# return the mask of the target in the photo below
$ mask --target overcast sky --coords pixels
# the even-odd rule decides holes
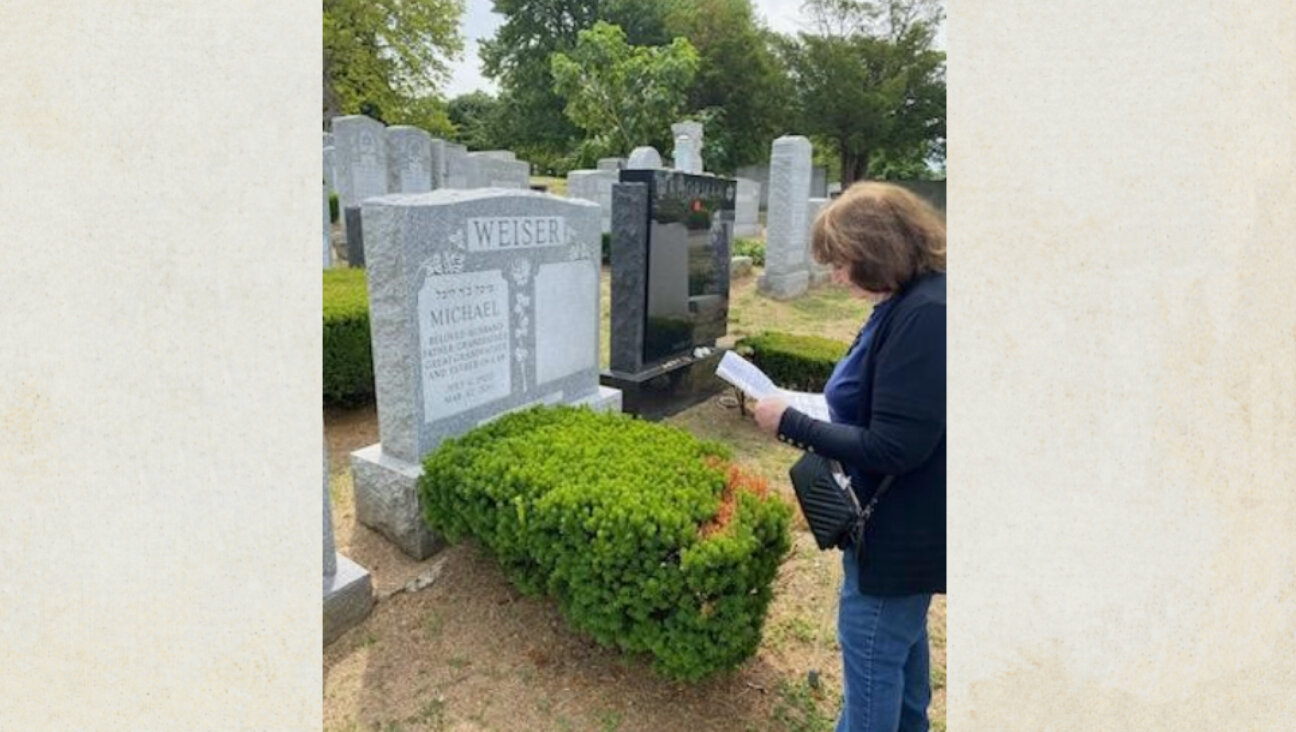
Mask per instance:
[[[491,0],[466,0],[466,8],[462,23],[462,33],[464,37],[464,53],[460,60],[452,64],[452,75],[445,90],[447,99],[480,89],[495,95],[497,87],[492,81],[482,76],[477,49],[478,40],[492,37],[504,17],[491,11]],[[788,34],[810,29],[800,11],[802,0],[753,0],[756,11],[770,28],[780,33]],[[945,48],[945,30],[942,25],[934,42],[938,48]]]

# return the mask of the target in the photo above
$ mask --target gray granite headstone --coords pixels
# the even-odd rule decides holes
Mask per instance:
[[[515,159],[513,153],[506,151],[468,152],[468,188],[504,188],[529,189],[529,164]]]
[[[487,188],[380,197],[363,204],[363,215],[371,334],[381,442],[352,454],[358,521],[384,534],[407,553],[421,560],[436,550],[438,542],[423,523],[416,486],[423,457],[448,437],[457,436],[504,413],[540,404],[580,404],[619,409],[619,393],[599,387],[599,213],[595,204],[527,191]]]
[[[687,134],[677,134],[674,139],[674,147],[672,152],[673,168],[682,172],[689,173],[701,172],[694,169],[693,162],[694,156],[692,139]]]
[[[361,207],[352,207],[345,210],[344,220],[346,241],[346,252],[348,267],[361,268],[365,267],[364,248],[363,217]]]
[[[619,173],[611,170],[577,170],[568,172],[567,181],[567,191],[568,197],[592,201],[600,205],[601,232],[607,233],[611,232],[612,210],[612,187],[617,182]]]
[[[698,174],[703,172],[702,152],[703,148],[703,124],[692,121],[684,121],[670,125],[676,142],[676,149],[673,154],[675,168],[687,172]]]
[[[327,132],[323,132],[322,143],[323,141],[323,147],[334,147],[334,137],[332,133]]]
[[[828,198],[827,170],[826,166],[812,165],[811,172],[810,197],[819,198]]]
[[[381,123],[362,114],[334,118],[332,125],[335,142],[335,162],[340,208],[344,211],[349,208],[358,206],[365,198],[387,194],[388,181],[387,156],[384,127]]]
[[[327,645],[367,616],[373,605],[372,581],[369,572],[353,561],[337,552],[335,547],[328,490],[328,470],[327,447],[325,447],[323,467],[323,645]]]
[[[757,182],[760,187],[758,206],[760,210],[766,210],[768,204],[769,174],[769,168],[768,164],[756,164],[739,167],[735,174],[741,178],[746,178]]]
[[[611,171],[615,172],[626,167],[627,159],[618,157],[611,157],[607,158],[602,158],[597,161],[596,169],[602,171]]]
[[[467,149],[464,145],[447,141],[443,143],[442,148],[444,159],[445,178],[443,188],[464,189],[469,187],[469,163]]]
[[[759,221],[759,210],[760,182],[745,178],[736,178],[735,227],[735,236],[744,237],[756,237],[761,235],[761,227]]]
[[[767,213],[765,271],[758,281],[758,292],[777,299],[790,299],[801,295],[808,289],[810,276],[806,242],[812,149],[809,140],[802,136],[784,136],[773,141],[770,168],[770,184],[769,207]]]
[[[813,222],[821,210],[828,204],[830,199],[822,197],[809,198],[807,209],[807,228],[806,241],[807,251],[806,255],[811,277],[811,286],[818,286],[831,280],[831,266],[819,263],[814,259],[811,248],[812,240],[811,232],[813,227]]]
[[[386,143],[388,158],[388,191],[394,193],[418,193],[433,190],[433,165],[431,136],[423,130],[412,126],[393,126],[386,129]]]
[[[650,146],[642,146],[634,149],[631,153],[624,168],[631,169],[659,169],[663,167],[663,162],[661,157],[657,150]]]
[[[336,168],[335,159],[336,161],[335,148],[331,146],[323,147],[323,175],[327,188],[330,193],[337,193]]]

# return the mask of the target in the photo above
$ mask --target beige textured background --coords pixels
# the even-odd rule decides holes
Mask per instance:
[[[949,730],[1286,729],[1296,727],[1296,210],[1296,12],[1287,0],[1230,4],[1176,1],[1055,3],[959,0],[949,7],[951,231]],[[88,3],[13,0],[0,6],[0,324],[0,729],[313,729],[319,726],[319,382],[318,184],[319,4],[302,2]]]
[[[320,723],[321,519],[319,94],[321,9],[318,2],[7,1],[0,7],[0,393],[0,730],[285,730],[318,728]]]
[[[948,722],[949,730],[1296,729],[1296,181],[1296,6],[1291,3],[1123,2],[1031,3],[951,2],[949,26],[950,264]]]

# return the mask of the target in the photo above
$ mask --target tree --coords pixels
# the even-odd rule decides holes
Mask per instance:
[[[494,0],[493,9],[506,17],[493,39],[481,41],[480,51],[484,73],[498,83],[500,108],[498,132],[514,150],[543,169],[563,169],[570,167],[569,152],[581,139],[581,131],[564,114],[565,101],[553,89],[550,58],[554,52],[569,52],[576,46],[579,31],[591,28],[599,20],[620,26],[632,45],[661,45],[669,41],[664,22],[665,6],[657,0]]]
[[[669,45],[657,47],[629,45],[620,27],[599,21],[590,29],[579,32],[576,47],[569,53],[556,52],[551,58],[554,91],[566,99],[565,114],[573,123],[587,132],[586,155],[610,154],[625,155],[638,145],[655,144],[662,148],[669,137],[670,124],[679,116],[686,99],[686,92],[698,69],[698,54],[686,38],[676,38]]]
[[[392,124],[418,124],[435,132],[449,131],[450,126],[436,88],[448,77],[448,60],[457,58],[463,44],[457,29],[463,10],[463,0],[324,0],[323,13],[324,84],[324,121],[340,114],[364,113]]]
[[[704,125],[706,145],[703,154],[706,169],[729,173],[743,165],[763,160],[768,155],[770,141],[788,129],[791,119],[793,91],[785,68],[772,48],[773,34],[762,27],[754,15],[750,0],[681,0],[672,3],[667,14],[667,28],[671,34],[687,37],[697,49],[700,57],[699,71],[688,93],[687,107]]]
[[[811,0],[807,5],[818,20],[820,35],[799,34],[798,39],[785,44],[783,49],[799,93],[802,129],[836,147],[844,186],[875,173],[874,162],[885,161],[893,171],[911,172],[912,163],[943,155],[945,131],[945,105],[944,54],[930,48],[935,28],[931,19],[940,17],[931,0],[890,0],[874,3],[845,0]]]
[[[452,138],[474,150],[487,150],[508,146],[499,144],[496,132],[500,104],[498,100],[485,92],[479,90],[453,98],[448,104],[448,117],[454,128]]]

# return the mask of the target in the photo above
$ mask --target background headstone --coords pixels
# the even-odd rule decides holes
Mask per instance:
[[[652,419],[666,416],[706,398],[723,388],[713,373],[723,351],[714,345],[727,331],[735,186],[734,180],[669,170],[625,169],[613,189],[613,214],[611,252],[611,370],[603,375],[603,383],[621,389],[625,410]]]
[[[627,160],[626,169],[659,169],[664,167],[662,159],[660,155],[656,149],[650,146],[641,146],[634,149]]]
[[[603,170],[575,170],[569,172],[566,179],[568,197],[592,201],[600,205],[601,232],[606,233],[611,232],[612,208],[612,187],[617,181],[619,173],[615,171]]]
[[[327,132],[323,132],[322,143],[323,141],[323,147],[334,147],[334,137],[332,133]]]
[[[323,158],[322,163],[324,179],[327,189],[331,193],[337,193],[335,158],[335,148],[331,146],[323,147]]]
[[[700,172],[693,167],[694,158],[693,141],[687,134],[677,134],[674,139],[674,147],[672,153],[673,168],[681,172],[688,173]]]
[[[736,178],[735,224],[735,236],[744,237],[758,237],[761,233],[761,228],[759,220],[759,207],[760,185],[757,181],[744,178]]]
[[[806,249],[806,257],[810,272],[811,286],[818,286],[831,281],[831,266],[818,263],[813,257],[811,248],[812,240],[811,232],[813,227],[813,223],[819,212],[829,203],[830,199],[823,197],[817,197],[808,199],[807,212]]]
[[[702,154],[704,141],[703,136],[703,124],[696,122],[688,121],[671,124],[671,130],[676,142],[676,150],[673,154],[675,168],[690,173],[700,174],[703,172]],[[687,139],[681,147],[681,136]]]
[[[765,270],[758,280],[758,291],[777,300],[798,297],[808,289],[810,276],[806,242],[812,147],[808,139],[802,136],[783,136],[772,143],[769,207],[767,212]]]
[[[417,193],[433,190],[433,165],[431,136],[422,129],[411,126],[393,126],[386,128],[386,140],[388,167],[388,191],[394,193]]]
[[[345,210],[343,218],[345,228],[346,254],[348,266],[356,268],[365,268],[364,247],[363,216],[361,207],[353,207]]]
[[[810,197],[817,198],[828,198],[827,170],[826,166],[812,165],[811,172]]]
[[[599,269],[600,249],[597,205],[543,194],[490,188],[389,196],[368,201],[362,207],[380,443],[352,453],[357,520],[387,536],[406,553],[421,559],[431,554],[439,544],[423,523],[416,487],[422,458],[444,440],[512,411],[538,404],[568,403],[620,409],[619,393],[598,386]]]
[[[599,159],[596,164],[596,169],[602,171],[611,171],[615,172],[626,167],[627,158],[613,157]]]
[[[447,141],[442,143],[442,151],[444,155],[444,165],[445,175],[444,188],[457,189],[464,189],[469,187],[469,162],[467,149],[464,145]]]
[[[710,345],[727,332],[727,312],[735,182],[731,180],[671,171],[622,170],[620,187],[638,183],[646,188],[647,204],[639,202],[637,189],[629,186],[614,211],[612,254],[612,361],[614,370],[632,370]],[[641,321],[644,335],[637,343],[624,337],[638,328]]]
[[[327,646],[344,632],[365,618],[373,607],[372,581],[368,571],[350,559],[336,552],[331,516],[331,508],[328,490],[328,470],[327,445],[325,445],[323,465],[323,645]]]
[[[384,127],[381,123],[362,114],[334,118],[332,125],[334,137],[335,161],[340,209],[345,212],[349,208],[356,207],[366,198],[386,194],[388,185],[387,156]]]
[[[468,188],[494,188],[529,189],[529,164],[524,161],[516,160],[512,152],[505,151],[468,152]]]

